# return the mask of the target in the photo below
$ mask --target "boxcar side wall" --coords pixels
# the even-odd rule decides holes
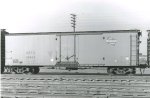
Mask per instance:
[[[76,40],[77,62],[78,60],[79,64],[84,65],[89,64],[94,65],[96,64],[100,66],[136,66],[138,65],[139,51],[139,47],[138,42],[139,44],[139,39],[138,32],[136,33],[123,33],[119,32],[121,33],[104,33],[101,35],[77,35]],[[41,35],[39,36],[6,36],[6,57],[5,62],[6,60],[6,65],[11,66],[19,65],[20,66],[25,66],[23,65],[29,66],[33,66],[31,65],[38,66],[48,66],[50,65],[55,66],[56,63],[60,61],[60,41],[59,36],[53,35]],[[74,49],[74,45],[73,38],[75,38],[72,35],[68,36],[62,36],[61,39],[61,60],[64,61],[73,61]]]
[[[137,62],[138,58],[138,47],[139,49],[138,42],[137,33],[109,33],[111,34],[106,33],[108,34],[98,35],[91,35],[79,36],[79,40],[78,51],[77,51],[79,55],[78,54],[78,58],[79,64],[100,64],[100,66],[135,66],[139,63]]]
[[[56,53],[57,55],[56,46],[56,35],[41,35],[39,36],[6,36],[6,57],[5,62],[6,60],[6,65],[13,66],[17,65],[22,66],[36,66],[51,65],[55,65],[56,61]]]

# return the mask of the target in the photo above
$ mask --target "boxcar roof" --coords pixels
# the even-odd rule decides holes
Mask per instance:
[[[83,31],[69,32],[34,32],[20,33],[9,33],[5,35],[8,36],[18,36],[33,35],[59,35],[57,36],[62,35],[100,35],[106,33],[140,33],[140,30],[108,30],[106,31]]]

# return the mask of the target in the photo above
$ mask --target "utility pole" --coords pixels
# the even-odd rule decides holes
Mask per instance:
[[[75,34],[76,22],[76,15],[74,14],[70,14],[71,16],[71,23],[72,25],[71,26],[73,27],[73,31]],[[74,35],[74,62],[76,62],[76,35]]]

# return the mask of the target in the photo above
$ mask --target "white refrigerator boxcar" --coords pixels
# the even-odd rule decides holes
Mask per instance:
[[[100,35],[76,35],[76,59],[80,65],[84,65],[89,64],[89,65],[110,66],[134,66],[138,65],[138,61],[139,41],[138,33],[123,33],[119,32],[121,33],[104,33]],[[74,36],[72,35],[61,36],[61,46],[60,43],[60,37],[56,35],[32,35],[28,36],[6,36],[6,65],[9,66],[19,65],[22,66],[26,65],[27,66],[55,66],[56,63],[59,62],[60,58],[60,52],[61,54],[61,61],[73,61],[74,59]]]

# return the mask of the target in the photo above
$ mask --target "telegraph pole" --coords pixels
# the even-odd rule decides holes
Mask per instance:
[[[71,23],[72,25],[71,26],[73,27],[73,31],[75,34],[76,22],[76,15],[74,14],[70,14],[71,16]],[[74,62],[76,62],[76,35],[74,35]]]

